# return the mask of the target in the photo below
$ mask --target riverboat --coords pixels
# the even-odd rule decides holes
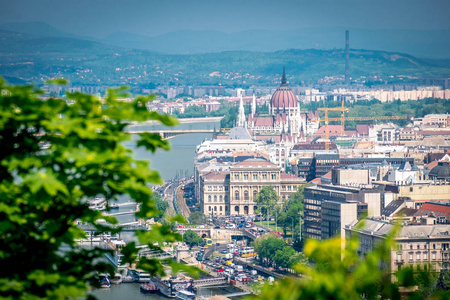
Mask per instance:
[[[165,279],[157,277],[155,277],[153,281],[157,287],[160,293],[167,297],[171,297],[172,298],[176,297],[177,292],[181,291],[182,290],[192,291],[193,290],[193,286],[191,281],[187,281],[187,280],[181,277],[173,277]]]
[[[111,286],[110,279],[109,281],[108,276],[107,278],[106,276],[101,279],[100,287],[103,288],[110,288]]]
[[[148,293],[154,293],[158,292],[158,289],[156,285],[152,283],[145,283],[140,286],[140,292],[143,293],[147,294]]]
[[[177,292],[175,297],[176,299],[185,300],[197,300],[196,294],[189,291],[184,290],[180,290],[182,291]]]
[[[89,208],[93,210],[97,210],[101,211],[106,210],[106,208],[107,202],[105,198],[99,197],[94,198],[96,199],[90,200],[89,201]]]

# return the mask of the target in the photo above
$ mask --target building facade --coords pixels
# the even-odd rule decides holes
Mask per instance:
[[[279,167],[274,164],[262,159],[248,159],[230,166],[229,172],[212,172],[205,174],[200,177],[200,203],[202,210],[205,215],[253,215],[259,207],[255,201],[259,192],[263,186],[272,186],[279,198],[278,202],[280,205],[289,198],[292,193],[296,192],[299,186],[305,183],[305,181],[295,176],[283,173]]]
[[[426,267],[430,267],[431,271],[440,272],[441,269],[450,270],[450,229],[448,224],[443,225],[439,224],[415,224],[401,226],[399,233],[394,238],[395,246],[391,248],[389,261],[385,262],[392,275],[404,266],[408,265]],[[347,238],[357,236],[360,242],[359,251],[361,256],[365,256],[374,249],[378,243],[384,243],[387,236],[393,232],[395,225],[385,221],[368,219],[363,221],[363,225],[358,224],[345,226],[345,229]]]

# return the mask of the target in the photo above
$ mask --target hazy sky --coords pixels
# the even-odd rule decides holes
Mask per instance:
[[[152,36],[172,31],[189,29],[214,30],[233,32],[251,29],[292,29],[322,27],[340,27],[370,29],[450,29],[450,19],[448,15],[450,8],[450,0],[272,0],[122,0],[0,0],[0,23],[39,21],[45,22],[61,30],[76,34],[103,37],[114,32],[123,31]]]

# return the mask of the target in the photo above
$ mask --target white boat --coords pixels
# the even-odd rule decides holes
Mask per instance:
[[[111,284],[109,278],[107,276],[103,276],[105,277],[102,277],[101,282],[101,286],[99,287],[104,288],[110,288],[111,286]]]
[[[188,291],[186,290],[181,290],[177,292],[175,296],[176,299],[185,300],[196,300],[196,294]]]
[[[98,211],[106,210],[106,208],[107,202],[105,198],[99,197],[94,198],[96,199],[90,200],[89,201],[89,208],[93,210],[100,210]]]

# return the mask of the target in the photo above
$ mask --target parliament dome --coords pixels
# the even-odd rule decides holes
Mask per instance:
[[[271,107],[281,109],[286,108],[290,108],[297,107],[298,105],[298,101],[296,96],[287,85],[286,82],[285,70],[283,67],[283,73],[281,86],[278,88],[272,96],[271,101]]]

